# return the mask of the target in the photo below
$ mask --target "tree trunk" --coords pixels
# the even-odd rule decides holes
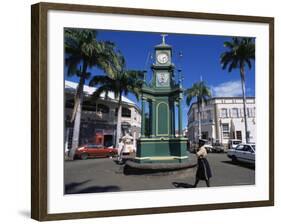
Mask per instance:
[[[84,91],[83,93],[84,88],[85,80],[87,69],[88,64],[84,60],[82,71],[80,66],[79,72],[81,72],[81,74],[75,98],[75,102],[74,111],[72,117],[72,119],[74,119],[73,133],[72,140],[72,145],[71,149],[69,153],[69,159],[73,160],[74,158],[75,152],[78,146],[79,146],[80,132],[80,126],[83,101],[83,97]]]
[[[201,105],[199,104],[201,104],[197,98],[198,106],[198,142],[200,138],[201,140],[201,110],[200,109]]]
[[[116,138],[116,146],[114,147],[118,147],[119,145],[119,140],[121,137],[121,126],[122,120],[121,122],[122,112],[122,96],[120,92],[119,96],[118,107],[117,123]]]
[[[77,99],[76,97],[77,103],[77,108],[75,116],[73,130],[72,145],[71,149],[69,153],[69,159],[72,160],[74,159],[75,152],[77,148],[79,145],[80,127],[81,118],[83,99],[83,91],[85,79],[81,77],[77,88]]]
[[[247,132],[248,133],[247,116],[246,100],[245,85],[245,74],[244,67],[241,67],[240,69],[241,83],[242,89],[243,103],[244,119],[245,123],[244,121],[245,127],[245,138],[247,144],[249,141],[248,136]]]

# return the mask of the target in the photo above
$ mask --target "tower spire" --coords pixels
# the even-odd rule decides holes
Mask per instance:
[[[161,34],[162,38],[162,44],[165,45],[166,45],[165,41],[165,37],[169,35],[166,34]]]

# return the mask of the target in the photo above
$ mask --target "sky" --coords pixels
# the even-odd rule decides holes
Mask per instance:
[[[225,36],[194,35],[190,34],[168,34],[166,37],[166,43],[172,46],[173,52],[172,60],[176,67],[176,69],[181,68],[183,77],[183,88],[190,88],[194,82],[198,82],[202,79],[209,87],[213,96],[242,96],[240,74],[238,69],[232,70],[231,74],[227,70],[222,70],[220,62],[220,54],[225,51],[224,42],[231,40],[231,37]],[[151,79],[152,72],[150,68],[155,59],[148,56],[154,53],[154,46],[162,42],[161,33],[157,33],[126,31],[116,31],[98,30],[98,34],[97,39],[114,42],[125,58],[127,70],[147,70],[147,81]],[[255,96],[255,64],[253,62],[251,71],[246,67],[246,96]],[[182,103],[183,113],[183,127],[187,126],[187,113],[189,108],[186,104],[184,99]],[[102,75],[104,72],[95,68],[87,70],[94,75]],[[140,108],[140,104],[133,95],[129,94],[127,97],[136,103]],[[65,68],[65,79],[68,80],[78,82],[78,78],[74,77],[67,77]],[[179,74],[175,73],[175,79],[177,80]],[[183,57],[179,57],[180,52],[182,52]]]

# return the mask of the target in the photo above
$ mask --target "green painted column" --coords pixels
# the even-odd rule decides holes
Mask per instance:
[[[173,138],[175,135],[175,118],[174,111],[175,113],[174,108],[174,101],[171,100],[169,103],[170,103],[170,134]]]
[[[152,130],[151,137],[155,137],[156,135],[156,103],[155,99],[152,99],[152,108],[151,106],[152,111],[151,116],[152,114],[151,122],[152,122],[151,126],[152,124]]]
[[[142,98],[142,110],[141,125],[141,137],[145,137],[145,98]]]
[[[178,127],[179,131],[178,129],[179,135],[180,136],[182,136],[182,114],[181,103],[181,99],[179,99],[178,104]]]

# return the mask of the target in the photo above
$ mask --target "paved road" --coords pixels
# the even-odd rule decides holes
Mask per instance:
[[[179,187],[190,188],[194,183],[194,179],[196,168],[163,174],[124,175],[123,172],[124,165],[119,165],[115,163],[113,159],[107,158],[100,159],[78,160],[65,162],[65,194],[82,193],[103,192],[126,191],[145,190],[168,189]],[[213,175],[211,179],[211,187],[220,186],[248,185],[255,184],[255,171],[254,167],[244,164],[235,164],[230,161],[225,154],[214,154],[208,154],[208,159],[212,169]],[[194,155],[190,153],[190,163],[195,163],[196,159]],[[203,181],[199,182],[198,187],[206,187],[205,183]]]

